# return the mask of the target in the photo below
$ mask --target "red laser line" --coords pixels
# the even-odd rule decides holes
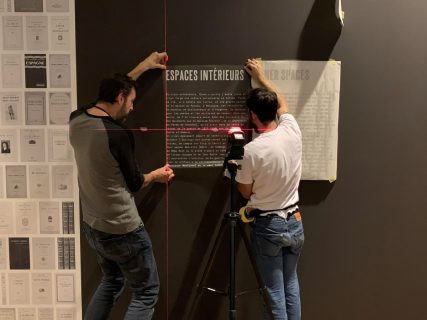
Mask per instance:
[[[166,193],[166,253],[166,316],[168,319],[169,305],[169,279],[168,275],[169,269],[169,207],[168,202],[169,204],[169,200],[168,183],[165,187]],[[166,165],[168,162],[168,133],[167,135],[168,129],[168,99],[167,90],[166,71],[164,71],[163,74],[164,91],[165,105],[165,130],[166,128],[165,137],[165,155]],[[167,52],[167,0],[164,0],[164,52]],[[167,60],[165,63],[167,68]]]
[[[231,128],[144,128],[122,129],[113,129],[99,128],[93,130],[98,131],[138,131],[142,132],[151,131],[165,131],[169,132],[180,131],[202,131],[221,132],[219,131],[229,132]],[[242,131],[251,131],[254,129],[246,128],[241,128]],[[262,131],[262,128],[258,130]]]

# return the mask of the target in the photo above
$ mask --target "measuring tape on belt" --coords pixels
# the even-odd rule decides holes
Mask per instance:
[[[254,209],[252,208],[247,206],[243,206],[245,207],[240,208],[239,212],[241,220],[245,223],[249,223],[253,221],[254,221],[255,217],[252,217],[248,214],[251,213],[246,210],[249,209]]]

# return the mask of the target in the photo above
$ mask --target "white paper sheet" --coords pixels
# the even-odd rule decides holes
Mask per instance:
[[[26,38],[27,50],[35,50],[37,51],[48,50],[48,20],[47,16],[26,16]]]
[[[16,234],[36,234],[38,229],[37,227],[38,223],[37,218],[37,203],[34,201],[20,201],[15,203],[15,216],[16,230]]]
[[[25,92],[25,125],[46,125],[46,101],[45,92]]]
[[[46,151],[45,142],[45,133],[44,129],[20,129],[21,145],[21,161],[36,162],[41,162],[45,161],[45,155]]]
[[[51,17],[50,40],[51,38],[51,51],[66,51],[70,49],[69,23],[69,17]]]
[[[49,65],[50,73],[49,71],[50,79],[50,86],[53,88],[71,88],[70,57],[69,55],[55,54],[51,54],[49,57],[50,60]]]
[[[23,84],[22,77],[22,63],[23,57],[18,54],[2,54],[2,64],[1,68],[3,88],[22,88]]]
[[[23,20],[22,16],[3,16],[3,49],[8,50],[23,50]]]
[[[40,165],[34,166],[30,165],[28,168],[29,174],[29,192],[30,198],[49,198],[50,196],[49,170],[49,166],[45,165]]]
[[[10,304],[15,304],[20,305],[29,304],[30,302],[29,273],[9,273],[9,300]]]
[[[302,180],[327,180],[332,181],[336,180],[337,172],[338,117],[339,109],[340,75],[341,63],[337,61],[263,61],[267,77],[271,80],[284,95],[290,110],[297,120],[302,132],[303,140]]]
[[[48,273],[33,273],[32,276],[32,303],[37,305],[44,304],[53,304],[53,295],[52,274]]]
[[[10,166],[6,166],[6,194],[7,198],[27,198],[27,185],[26,166],[22,165],[12,165]]]
[[[11,93],[0,93],[0,109],[1,115],[0,119],[2,125],[7,125],[14,126],[22,124],[22,94],[19,92]]]
[[[18,157],[17,133],[15,129],[0,129],[0,162],[8,162],[17,161]]]
[[[57,274],[56,277],[57,298],[57,302],[74,302],[75,298],[74,289],[74,274]]]
[[[49,114],[50,124],[57,125],[64,125],[68,124],[69,118],[71,111],[71,100],[70,93],[66,92],[56,92],[49,94]]]
[[[73,177],[73,165],[56,165],[52,167],[52,194],[53,198],[72,198],[74,194]]]
[[[59,234],[60,230],[60,211],[59,202],[51,201],[41,201],[39,204],[40,229],[40,234]]]
[[[51,237],[49,238],[32,238],[32,255],[33,259],[32,264],[32,268],[36,270],[39,269],[55,269],[55,239]]]

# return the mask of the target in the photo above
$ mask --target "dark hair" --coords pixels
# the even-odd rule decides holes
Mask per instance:
[[[114,103],[118,95],[122,93],[125,98],[131,93],[132,88],[136,88],[136,81],[127,75],[119,73],[116,73],[111,76],[102,80],[100,84],[99,89],[98,97],[97,101],[102,101],[110,103]]]
[[[266,124],[274,120],[276,116],[278,105],[277,97],[276,93],[263,88],[256,88],[249,92],[246,100],[246,104],[250,111],[254,112],[262,123]]]

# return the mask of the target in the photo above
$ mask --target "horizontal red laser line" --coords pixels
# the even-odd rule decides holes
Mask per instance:
[[[135,129],[95,129],[93,130],[100,131],[139,131],[143,132],[148,131],[209,131],[216,132],[221,131],[225,131],[229,132],[230,128],[137,128]],[[243,128],[240,130],[245,131],[251,131],[254,129],[248,129]]]

